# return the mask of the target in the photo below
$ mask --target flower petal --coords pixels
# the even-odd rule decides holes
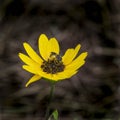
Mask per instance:
[[[58,74],[50,74],[42,71],[42,68],[38,74],[44,78],[45,78],[56,81],[57,80],[60,78],[56,75]]]
[[[55,38],[51,38],[49,41],[49,47],[48,45],[49,54],[52,52],[59,54],[59,46],[58,42]]]
[[[39,64],[34,61],[30,58],[24,54],[23,53],[19,53],[19,56],[22,61],[28,65],[33,66],[39,66]]]
[[[28,85],[39,80],[40,80],[41,76],[37,75],[35,75],[26,83],[26,87],[28,87]]]
[[[72,77],[73,75],[77,73],[77,71],[73,70],[64,70],[64,71],[57,74],[57,75],[60,79],[64,79]]]
[[[79,51],[81,46],[82,45],[78,44],[75,49],[74,52],[74,54],[72,60],[75,58]],[[72,62],[72,61],[71,60],[71,62]]]
[[[79,51],[80,47],[80,44],[78,44],[75,49],[68,49],[65,53],[65,54],[62,58],[62,60],[65,66],[66,65],[67,65],[71,63],[72,61],[76,56]]]
[[[84,60],[88,54],[89,53],[85,52],[81,54],[74,60],[73,61],[72,63],[66,66],[66,69],[72,70],[70,69],[75,70],[76,70],[82,66],[85,62],[85,60]]]
[[[40,35],[39,39],[38,43],[39,41],[38,46],[39,44],[39,49],[40,55],[41,55],[43,59],[47,61],[49,56],[48,55],[48,39],[46,35],[45,34],[41,34],[43,35]]]
[[[69,78],[76,74],[78,71],[73,71],[69,76]]]
[[[28,54],[34,61],[38,63],[42,63],[42,59],[41,59],[39,55],[38,57],[38,55],[32,48],[28,43],[24,43],[23,45],[25,49]]]
[[[55,81],[63,80],[64,79],[69,78],[75,74],[76,74],[77,71],[70,70],[72,71],[68,70],[65,70],[65,71],[57,73],[58,74],[49,74],[45,72],[41,71],[39,72],[40,76],[43,76],[41,77],[45,78]]]
[[[23,65],[22,68],[27,71],[34,74],[37,74],[38,70],[32,67],[27,65]]]
[[[71,60],[74,53],[74,49],[68,49],[65,53],[63,57],[62,56],[62,61],[64,65],[67,65]]]

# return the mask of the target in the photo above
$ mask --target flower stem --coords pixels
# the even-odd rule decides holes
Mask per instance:
[[[45,120],[49,120],[48,119],[50,115],[50,106],[53,96],[55,84],[55,82],[51,82],[51,86],[49,98],[48,104],[45,116]]]

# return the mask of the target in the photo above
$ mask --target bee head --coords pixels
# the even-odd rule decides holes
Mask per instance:
[[[57,54],[53,52],[51,52],[49,60],[53,61],[51,60],[61,61],[62,60],[61,56],[60,56]]]

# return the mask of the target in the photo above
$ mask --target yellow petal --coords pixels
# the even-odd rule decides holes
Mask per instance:
[[[45,34],[41,34],[43,35],[40,35],[39,39],[38,43],[39,41],[38,46],[39,44],[39,49],[40,55],[41,55],[43,59],[47,61],[49,56],[48,55],[48,39],[46,35]]]
[[[66,71],[60,72],[56,74],[49,74],[45,72],[42,71],[39,73],[41,77],[42,76],[44,78],[45,78],[55,81],[63,80],[64,79],[69,78],[74,75],[77,71],[70,70],[72,71],[67,70]]]
[[[58,81],[64,79],[69,78],[74,75],[77,71],[76,71],[72,69],[66,69],[62,72],[60,72],[56,74],[49,74],[45,72],[43,72],[43,71],[40,67],[40,71],[37,73],[44,78],[46,78],[54,81]]]
[[[62,60],[65,66],[66,65],[67,65],[71,63],[72,61],[76,56],[79,51],[80,47],[80,44],[78,44],[75,49],[68,49],[65,53],[65,54],[62,58]]]
[[[75,58],[79,51],[81,46],[82,45],[78,44],[75,49],[74,52],[74,56],[73,54],[72,60]],[[71,62],[72,62],[72,61],[71,60]]]
[[[69,49],[64,53],[66,54],[62,57],[62,61],[64,65],[66,65],[71,61],[72,57],[74,54],[74,49]]]
[[[25,43],[23,44],[25,49],[28,54],[34,61],[38,63],[42,63],[42,59],[41,59],[39,55],[38,57],[38,55],[32,48],[28,43]]]
[[[47,73],[42,71],[42,69],[39,73],[39,75],[40,75],[45,78],[52,80],[52,76],[54,75],[50,74]]]
[[[59,79],[59,77],[55,74],[49,74],[45,72],[42,71],[42,68],[38,74],[44,78],[46,78],[51,80],[55,80],[55,81]]]
[[[24,54],[23,53],[19,53],[19,56],[22,61],[28,65],[33,66],[39,66],[39,64],[38,64],[30,58]]]
[[[59,46],[58,42],[55,38],[51,38],[49,41],[48,49],[49,51],[48,52],[50,57],[50,53],[53,52],[59,54]]]
[[[22,68],[27,71],[31,73],[36,74],[38,73],[38,70],[32,67],[27,65],[23,65]]]
[[[64,71],[57,74],[57,75],[60,79],[64,79],[69,78],[75,74],[77,73],[77,71],[70,69],[72,70],[69,70],[65,69]]]
[[[75,71],[73,72],[69,75],[69,78],[76,74],[78,71]]]
[[[53,75],[51,78],[51,80],[58,81],[66,79],[72,77],[75,73],[76,75],[77,71],[68,71],[70,72],[66,71],[64,71]]]
[[[26,83],[26,87],[30,84],[36,81],[40,80],[41,76],[37,75],[35,75]]]
[[[64,74],[60,74],[64,72],[61,72],[61,73],[54,74],[51,79],[56,80],[54,81],[59,81],[59,80],[67,78],[66,77],[66,75]]]
[[[51,53],[51,52],[55,52],[55,53],[59,54],[59,46],[58,42],[55,38],[51,38],[49,41],[47,37],[45,34],[42,34],[39,39],[39,49],[40,53],[43,58],[43,59],[47,61]]]
[[[66,69],[70,70],[73,69],[71,70],[76,70],[82,66],[85,62],[85,60],[84,60],[88,54],[89,53],[85,52],[81,54],[74,60],[73,61],[72,63],[66,66]]]

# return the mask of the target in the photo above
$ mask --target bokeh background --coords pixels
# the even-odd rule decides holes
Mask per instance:
[[[105,120],[120,120],[120,1],[118,0],[0,0],[0,120],[44,120],[45,110],[46,110],[48,98],[50,87],[49,83],[43,80],[35,82],[27,88],[25,88],[25,84],[31,76],[31,74],[21,69],[22,63],[18,57],[18,53],[21,52],[25,53],[23,46],[23,42],[28,42],[38,53],[38,47],[37,42],[40,34],[45,33],[49,37],[56,37],[60,44],[61,48],[61,55],[63,55],[66,49],[71,47],[75,47],[79,43],[82,45],[80,53],[87,50],[89,54],[86,60],[86,64],[79,70],[78,74],[69,79],[59,82],[56,84],[53,101],[51,105],[51,111],[58,108],[60,120],[92,120],[96,119]]]

